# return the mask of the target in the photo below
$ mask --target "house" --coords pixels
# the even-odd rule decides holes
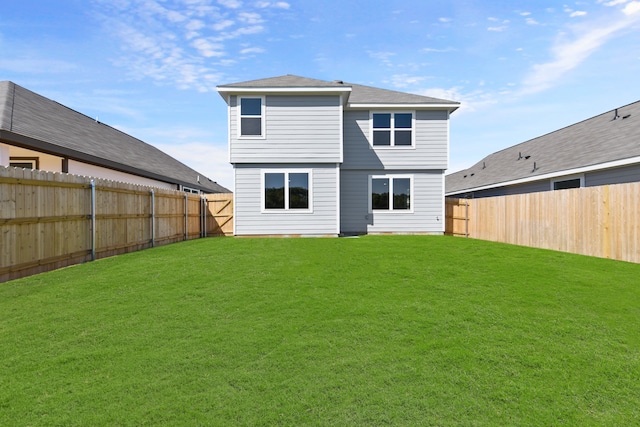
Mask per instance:
[[[230,161],[234,169],[235,235],[343,235],[369,233],[444,233],[444,172],[448,167],[449,115],[460,105],[456,102],[338,81],[325,81],[291,75],[217,86],[218,91],[228,105]]]
[[[9,81],[1,81],[0,86],[0,166],[11,166],[82,175],[156,187],[182,190],[194,193],[222,193],[230,191],[158,149],[144,142]]]
[[[489,155],[468,169],[451,174],[446,177],[446,195],[454,197],[475,198],[556,190],[640,181],[640,100],[613,110]]]

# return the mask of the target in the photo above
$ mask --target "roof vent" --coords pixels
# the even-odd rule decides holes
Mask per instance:
[[[342,80],[334,80],[333,83],[341,84],[345,84],[344,83]]]
[[[618,109],[615,109],[614,116],[615,117],[611,120],[615,120],[619,118],[620,117],[618,113]]]
[[[622,119],[626,119],[630,117],[631,115],[632,114],[628,114],[624,116],[623,115]]]

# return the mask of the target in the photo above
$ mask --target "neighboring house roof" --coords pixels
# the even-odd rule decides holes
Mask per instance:
[[[307,91],[330,92],[342,92],[347,94],[346,102],[348,107],[356,108],[379,107],[422,107],[445,108],[453,111],[459,107],[459,103],[452,101],[425,96],[390,90],[344,82],[340,80],[326,81],[291,75],[274,77],[217,86],[221,96],[226,93],[257,92],[275,92],[282,91],[303,92]]]
[[[60,104],[8,81],[1,81],[0,86],[0,140],[10,141],[14,145],[68,158],[160,181],[178,184],[210,193],[225,193],[230,191],[160,150],[142,141]]]
[[[445,194],[451,195],[517,184],[626,165],[640,163],[640,100],[630,104],[497,152],[488,156],[469,168],[446,176]]]

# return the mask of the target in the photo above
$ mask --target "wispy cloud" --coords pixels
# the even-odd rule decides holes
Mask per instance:
[[[214,90],[222,74],[227,72],[228,65],[237,63],[236,55],[259,54],[266,51],[260,47],[247,48],[254,36],[266,30],[266,20],[258,11],[266,7],[283,10],[291,6],[285,2],[245,2],[238,0],[219,0],[215,3],[211,0],[135,0],[125,1],[97,0],[98,11],[104,24],[105,31],[120,42],[123,54],[120,58],[113,59],[114,63],[128,70],[130,76],[137,78],[149,78],[164,84],[173,84],[181,88],[203,91]],[[219,62],[210,62],[214,58],[218,58]]]
[[[535,93],[548,89],[558,83],[564,75],[578,66],[606,43],[630,27],[638,24],[640,20],[640,2],[634,1],[628,3],[622,10],[605,21],[595,20],[580,26],[569,27],[561,32],[556,42],[551,49],[552,59],[548,62],[534,65],[532,70],[524,80],[521,94]],[[625,4],[619,2],[615,4]]]

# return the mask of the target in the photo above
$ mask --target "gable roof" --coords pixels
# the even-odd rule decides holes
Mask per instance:
[[[161,181],[183,185],[210,193],[231,192],[225,188],[158,149],[142,141],[9,81],[1,81],[0,86],[0,139],[9,141],[14,145],[32,149]]]
[[[491,154],[469,168],[446,176],[445,193],[448,195],[528,182],[636,163],[640,163],[640,100],[550,133]]]
[[[459,103],[452,101],[425,96],[356,84],[344,82],[340,80],[326,81],[288,74],[281,76],[223,85],[217,87],[220,94],[231,93],[270,91],[275,92],[285,91],[298,92],[314,91],[325,92],[342,92],[348,95],[348,107],[357,108],[393,106],[403,107],[426,107],[445,108],[453,111],[459,107]]]

